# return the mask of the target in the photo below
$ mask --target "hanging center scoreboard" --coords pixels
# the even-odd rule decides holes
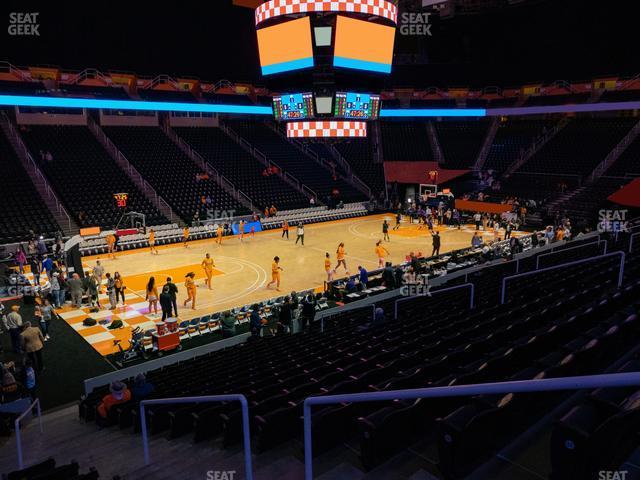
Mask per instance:
[[[380,99],[379,95],[368,94],[364,93],[344,92],[337,92],[335,100],[334,117],[337,118],[374,120],[378,118],[380,107]]]
[[[312,93],[296,93],[292,94],[286,94],[277,96],[273,98],[273,112],[276,120],[280,120],[309,119],[314,117],[314,110],[313,97]]]

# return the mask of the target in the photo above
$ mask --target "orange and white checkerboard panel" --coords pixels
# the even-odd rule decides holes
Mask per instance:
[[[397,24],[398,10],[397,6],[386,0],[335,0],[331,1],[321,0],[271,0],[259,6],[255,11],[255,23],[257,25],[266,20],[280,16],[300,13],[323,12],[347,12],[367,14],[385,18]]]
[[[367,137],[367,131],[366,122],[358,121],[303,121],[301,122],[291,122],[287,123],[287,137]]]

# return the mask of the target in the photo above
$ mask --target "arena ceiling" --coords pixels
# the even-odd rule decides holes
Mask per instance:
[[[640,73],[640,57],[632,53],[635,43],[635,21],[628,2],[609,1],[597,9],[577,0],[454,0],[455,14],[445,19],[434,13],[429,17],[431,35],[396,33],[396,51],[392,75],[368,77],[367,82],[373,89],[396,86],[508,86],[530,81],[581,80],[609,74],[630,75]],[[130,71],[145,75],[165,73],[176,76],[191,76],[208,80],[227,79],[237,81],[249,81],[275,88],[308,85],[312,79],[309,71],[265,80],[260,75],[252,10],[233,6],[231,0],[174,4],[115,0],[110,2],[28,2],[11,0],[2,3],[5,27],[0,49],[0,59],[19,65],[53,65],[75,70],[92,67],[107,71]],[[36,12],[39,25],[38,36],[10,35],[11,12]],[[432,12],[421,8],[422,0],[400,0],[400,13]],[[339,73],[335,82],[362,82],[362,75]]]

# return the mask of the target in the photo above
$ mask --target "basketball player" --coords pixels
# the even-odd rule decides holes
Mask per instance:
[[[186,249],[188,246],[189,234],[190,236],[189,227],[187,226],[185,226],[183,230],[183,244]]]
[[[287,237],[287,241],[289,238],[289,225],[287,220],[286,219],[283,221],[282,228],[282,234],[281,238]]]
[[[243,220],[240,220],[239,224],[238,225],[238,232],[240,241],[243,241],[244,237],[244,226],[245,224]]]
[[[107,244],[108,250],[108,256],[112,258],[112,259],[116,259],[115,251],[115,247],[116,241],[115,235],[111,234],[110,234],[106,236],[105,240]]]
[[[214,262],[209,253],[207,253],[201,264],[205,272],[206,277],[205,284],[210,291],[212,289],[211,284],[212,277],[213,273],[213,267],[215,267]]]
[[[218,224],[218,227],[216,231],[216,244],[217,242],[219,246],[220,245],[222,244],[223,234],[223,228],[222,224]]]
[[[386,219],[384,219],[382,227],[383,239],[387,241],[390,241],[388,230],[389,230],[389,225]]]
[[[185,287],[187,291],[188,297],[182,305],[186,307],[189,302],[191,302],[191,308],[195,311],[196,299],[196,285],[194,280],[195,276],[195,272],[189,272],[185,277]]]
[[[375,252],[378,257],[378,268],[381,268],[385,266],[385,254],[389,256],[389,252],[386,248],[381,245],[382,241],[380,240],[376,243]]]
[[[280,292],[280,280],[281,282],[280,272],[284,270],[279,266],[280,257],[275,256],[272,263],[272,281],[267,284],[266,288],[269,289],[272,284],[276,283],[276,290]]]
[[[149,241],[150,253],[153,254],[160,254],[155,246],[155,233],[153,229],[150,229],[149,237]]]
[[[399,210],[396,214],[396,223],[394,227],[393,226],[393,230],[398,230],[400,227],[401,222],[402,218],[402,215],[400,211]]]
[[[349,273],[345,258],[346,253],[344,247],[344,242],[341,242],[338,246],[336,251],[337,257],[337,264],[334,270],[336,273],[341,264],[344,268],[347,275],[349,274]]]
[[[325,255],[324,265],[325,271],[327,275],[327,282],[331,282],[333,279],[333,271],[331,268],[331,262],[330,255],[327,251]]]

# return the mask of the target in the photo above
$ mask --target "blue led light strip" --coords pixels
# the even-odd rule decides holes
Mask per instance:
[[[424,109],[381,109],[379,117],[483,117],[487,115],[486,109],[438,109],[426,108]]]
[[[176,102],[141,101],[129,100],[111,100],[55,97],[33,96],[0,95],[0,105],[36,107],[105,109],[124,110],[155,111],[168,111],[214,113],[248,114],[263,115],[272,115],[272,106],[264,106],[229,105],[217,104]]]

